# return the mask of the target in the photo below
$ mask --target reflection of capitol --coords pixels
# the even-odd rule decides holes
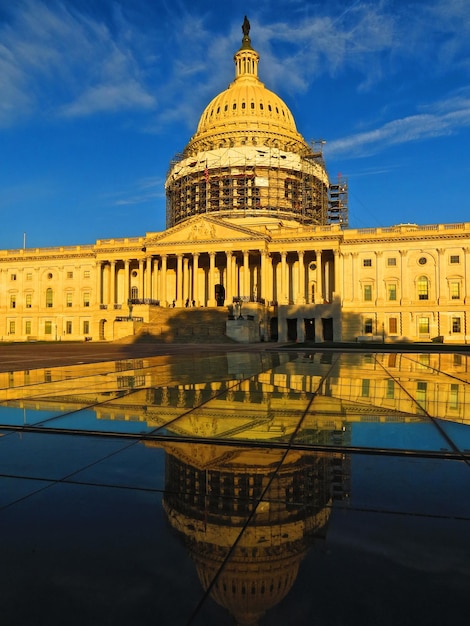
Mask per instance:
[[[332,499],[346,497],[345,488],[347,481],[345,456],[290,452],[280,466],[283,452],[272,450],[241,449],[208,445],[164,444],[167,454],[164,506],[169,522],[182,539],[195,563],[200,581],[206,591],[210,588],[212,598],[233,615],[237,624],[257,624],[263,614],[282,600],[290,590],[296,579],[300,562],[315,539],[325,537]]]

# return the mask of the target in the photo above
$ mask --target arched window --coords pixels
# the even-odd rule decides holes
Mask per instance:
[[[131,299],[138,299],[138,289],[136,286],[132,286],[131,291]]]
[[[427,277],[425,276],[420,276],[418,279],[417,283],[418,297],[419,300],[428,300],[429,298],[429,281]]]
[[[49,287],[46,291],[46,307],[48,308],[52,308],[53,304],[53,290],[50,288]]]

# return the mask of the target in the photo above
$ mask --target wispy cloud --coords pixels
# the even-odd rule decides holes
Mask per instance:
[[[450,135],[465,127],[470,127],[470,95],[463,94],[423,107],[422,111],[406,117],[389,121],[381,126],[367,131],[358,133],[331,142],[325,147],[325,152],[328,157],[341,155],[346,153],[357,156],[370,155],[383,150],[388,146],[402,144],[442,136]]]
[[[148,177],[136,181],[135,184],[130,186],[125,189],[119,189],[111,194],[107,194],[106,199],[111,201],[113,206],[129,206],[146,204],[156,199],[160,199],[165,198],[164,179],[161,177]]]

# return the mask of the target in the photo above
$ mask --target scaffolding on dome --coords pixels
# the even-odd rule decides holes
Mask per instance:
[[[348,184],[347,179],[338,174],[337,183],[330,183],[329,189],[328,208],[328,224],[338,224],[344,228],[348,228]]]
[[[329,215],[329,183],[321,154],[310,152],[306,155],[282,150],[275,146],[242,145],[237,147],[222,147],[202,152],[193,157],[179,153],[171,162],[166,181],[167,203],[167,229],[195,215],[211,214],[226,218],[260,216],[297,221],[305,225],[327,225]]]

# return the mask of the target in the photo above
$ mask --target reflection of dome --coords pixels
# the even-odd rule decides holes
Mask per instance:
[[[324,536],[329,516],[331,496],[331,458],[320,454],[293,452],[283,458],[283,451],[246,449],[224,447],[208,446],[207,454],[201,453],[194,457],[192,448],[194,444],[174,443],[165,445],[168,454],[166,468],[166,486],[164,506],[169,522],[182,538],[195,563],[201,584],[217,603],[226,608],[234,617],[239,625],[255,625],[267,611],[279,603],[289,592],[296,579],[300,563],[315,537]]]
[[[205,109],[200,119],[197,130],[183,152],[171,163],[166,182],[168,227],[201,213],[214,213],[223,218],[256,217],[296,220],[308,224],[327,224],[328,190],[329,181],[321,155],[313,150],[298,132],[291,112],[281,98],[265,87],[258,77],[259,54],[252,48],[249,33],[249,22],[245,20],[242,46],[234,56],[235,66],[235,79],[226,90],[216,96]]]

